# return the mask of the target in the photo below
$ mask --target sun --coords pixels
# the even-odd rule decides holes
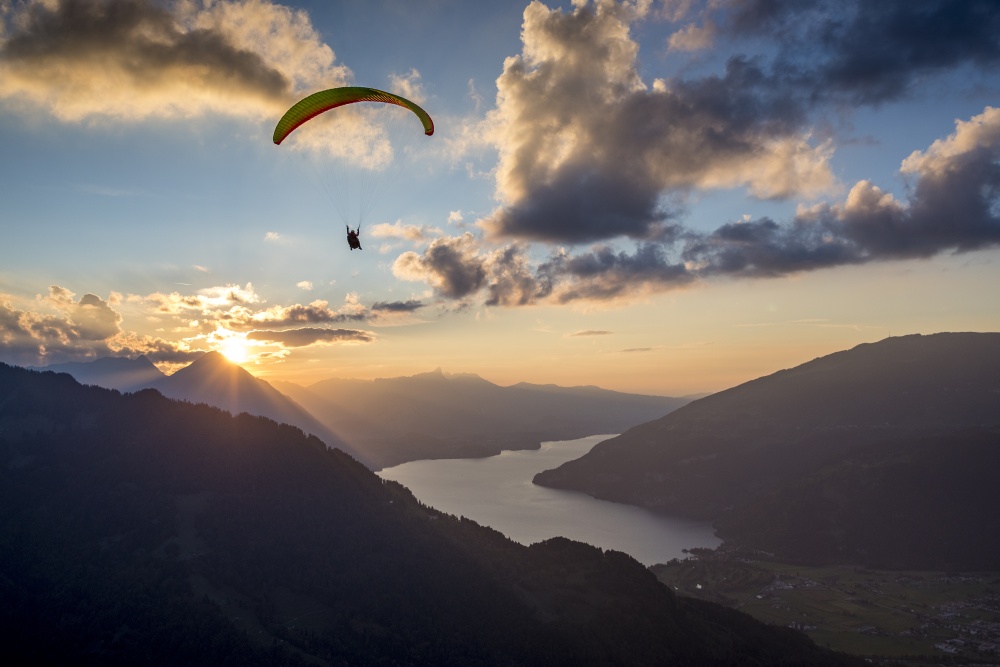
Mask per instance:
[[[236,364],[245,363],[250,357],[249,345],[245,338],[240,336],[231,336],[224,340],[220,345],[218,351],[226,357],[230,361]]]

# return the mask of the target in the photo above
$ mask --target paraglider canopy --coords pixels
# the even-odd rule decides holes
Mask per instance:
[[[434,127],[432,119],[421,107],[409,100],[394,94],[368,87],[341,87],[317,92],[299,101],[284,114],[276,126],[273,135],[273,141],[277,146],[294,130],[310,119],[326,111],[349,104],[360,102],[374,102],[394,104],[412,111],[421,121],[426,135],[433,135]]]

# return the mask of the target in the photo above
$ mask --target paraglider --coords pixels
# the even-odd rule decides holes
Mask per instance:
[[[329,89],[317,92],[306,97],[289,108],[278,122],[273,133],[273,143],[278,146],[294,131],[314,117],[337,108],[361,102],[371,102],[397,106],[412,112],[421,123],[425,135],[430,136],[434,133],[433,121],[426,111],[410,100],[388,92],[368,87],[356,87],[352,86]],[[356,230],[351,231],[351,225],[347,223],[347,241],[351,250],[361,249],[359,238],[361,219],[358,219]],[[373,177],[366,177],[370,191],[362,194],[371,200],[375,197],[370,184],[377,180]],[[351,192],[342,192],[343,198],[349,201]],[[363,218],[365,211],[361,211],[358,218]],[[333,201],[339,207],[341,202]],[[343,219],[349,217],[342,213]]]
[[[360,225],[357,230],[351,230],[349,226],[347,226],[347,238],[348,244],[352,250],[357,249],[361,250],[362,248],[359,241]]]

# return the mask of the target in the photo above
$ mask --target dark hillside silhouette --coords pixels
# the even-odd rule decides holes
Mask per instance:
[[[988,441],[1000,426],[1000,333],[948,333],[892,338],[833,354],[695,401],[661,419],[634,428],[593,448],[586,456],[535,476],[536,484],[583,491],[600,498],[644,506],[655,511],[718,521],[730,516],[750,517],[743,513],[749,503],[759,503],[751,525],[759,528],[769,520],[761,513],[765,506],[776,512],[787,503],[773,501],[776,490],[816,474],[821,466],[842,466],[837,476],[840,486],[854,479],[843,466],[865,448],[894,441],[896,448],[938,437],[938,442],[963,443],[963,434]],[[918,521],[921,489],[880,484],[867,468],[856,481],[887,503],[889,490],[902,495],[890,501],[900,509],[913,500],[911,523]],[[972,478],[957,473],[963,464],[956,464],[950,475],[936,479],[960,497]],[[800,545],[796,553],[825,554],[834,559],[857,553],[858,546],[841,545],[832,551]],[[839,502],[839,521],[864,521],[862,505]],[[818,511],[811,514],[814,530],[840,530],[845,526],[823,523],[831,515]],[[736,519],[725,522],[731,536],[749,534]],[[882,471],[900,482],[911,473],[904,468]],[[914,447],[913,457],[930,456],[935,447]],[[960,510],[972,516],[983,510],[973,502]],[[913,461],[913,475],[932,459]],[[824,495],[816,488],[807,493],[818,501]],[[799,512],[796,526],[808,521],[806,512]],[[931,514],[946,523],[955,514]],[[786,534],[785,542],[804,538],[800,534]],[[774,518],[774,531],[779,531],[780,519]],[[955,455],[964,450],[956,445]]]
[[[266,382],[255,377],[244,369],[228,360],[219,352],[208,352],[186,367],[149,385],[166,396],[194,403],[203,403],[226,410],[234,414],[244,412],[273,419],[281,423],[288,423],[318,437],[328,445],[346,451],[363,462],[367,462],[363,456],[317,420],[305,409]]]
[[[5,664],[192,665],[418,664],[423,665],[837,665],[862,664],[816,647],[799,633],[763,625],[739,613],[676,597],[630,557],[558,538],[526,548],[470,521],[447,516],[421,505],[400,485],[384,481],[350,457],[295,428],[268,419],[170,400],[151,390],[129,394],[77,384],[69,375],[28,371],[0,364],[0,625],[0,656]]]
[[[996,482],[996,473],[1000,468],[1000,431],[973,430],[942,435],[891,440],[857,448],[806,476],[781,485],[758,498],[723,514],[716,525],[722,538],[749,548],[774,554],[785,562],[859,564],[878,569],[993,570],[1000,568],[1000,515],[992,509],[1000,506],[1000,486]]]

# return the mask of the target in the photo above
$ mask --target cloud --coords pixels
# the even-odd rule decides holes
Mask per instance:
[[[988,73],[1000,60],[1000,7],[989,0],[922,0],[918,2],[870,2],[859,0],[835,3],[816,2],[778,3],[767,0],[729,0],[709,7],[728,37],[764,38],[778,47],[774,72],[815,99],[825,98],[857,104],[883,103],[911,93],[918,82],[946,70],[968,65]]]
[[[397,258],[393,266],[393,274],[400,278],[406,280],[427,282],[447,298],[460,298],[475,293],[485,284],[486,273],[479,255],[479,244],[473,235],[468,232],[461,236],[435,239],[426,250],[422,256],[412,251],[404,253]]]
[[[671,35],[668,41],[668,48],[672,51],[680,51],[689,52],[703,50],[712,46],[716,32],[714,24],[710,23],[704,25],[691,24]]]
[[[38,297],[39,300],[57,309],[66,315],[68,324],[72,327],[73,336],[82,340],[101,341],[120,333],[121,315],[112,309],[109,304],[93,294],[86,294],[78,301],[74,301],[75,294],[64,288],[53,285],[46,297]]]
[[[905,258],[924,258],[948,251],[962,252],[1000,246],[1000,109],[990,107],[968,121],[957,121],[955,132],[924,151],[916,151],[902,163],[901,173],[911,180],[908,200],[900,201],[866,179],[855,184],[842,202],[801,206],[793,218],[784,222],[765,217],[723,223],[708,233],[667,225],[657,239],[637,242],[631,251],[600,243],[582,251],[554,250],[542,261],[531,263],[526,248],[514,244],[495,250],[472,234],[435,240],[422,255],[412,252],[401,255],[392,269],[399,279],[426,281],[441,297],[465,301],[479,295],[487,305],[520,305],[627,299],[676,288],[714,277],[776,277],[825,268]]]
[[[371,310],[377,313],[381,312],[398,313],[409,313],[414,312],[419,309],[425,307],[425,304],[418,300],[412,299],[404,302],[376,302],[371,306]]]
[[[324,300],[316,300],[307,305],[297,304],[290,306],[274,306],[253,314],[248,318],[239,322],[229,323],[237,328],[259,327],[280,328],[296,324],[323,324],[350,321],[362,321],[367,319],[368,315],[364,308],[357,304],[352,304],[348,307],[339,311],[330,308],[328,302]]]
[[[129,300],[152,308],[150,315],[161,319],[178,330],[206,333],[222,328],[231,331],[249,331],[257,329],[282,329],[299,325],[313,325],[365,321],[376,315],[357,300],[357,295],[349,294],[340,308],[332,308],[326,300],[315,300],[307,304],[277,305],[265,306],[262,298],[250,282],[243,286],[232,284],[199,289],[194,294],[168,293],[155,293],[144,296],[131,295]]]
[[[54,314],[19,308],[13,300],[0,298],[0,353],[5,362],[26,365],[45,365],[70,361],[85,361],[107,356],[123,356],[134,357],[144,353],[153,361],[191,360],[191,353],[184,344],[122,331],[120,325],[122,317],[111,305],[119,300],[114,294],[106,301],[92,294],[86,294],[77,301],[73,292],[54,284],[47,295],[37,297],[34,305],[54,310]]]
[[[251,340],[274,343],[287,347],[302,347],[317,344],[356,343],[373,343],[376,337],[370,332],[359,330],[345,329],[301,328],[296,329],[277,331],[252,331],[246,334],[246,339]]]
[[[207,3],[201,7],[189,1],[165,4],[147,0],[31,0],[17,5],[6,19],[6,37],[0,45],[0,96],[46,110],[61,121],[74,122],[95,117],[132,122],[149,118],[191,118],[208,113],[252,118],[273,117],[289,106],[294,89],[347,80],[347,69],[333,65],[334,53],[319,40],[306,15],[263,0]]]
[[[304,280],[295,284],[299,288],[307,291],[311,290],[315,287],[311,281]]]
[[[614,332],[603,330],[584,330],[569,334],[570,337],[584,337],[601,336],[612,335]]]
[[[321,39],[304,10],[296,10],[265,0],[222,0],[207,2],[140,0],[25,0],[0,15],[0,102],[27,115],[42,111],[62,122],[138,123],[152,119],[189,119],[210,116],[238,117],[254,122],[268,121],[269,128],[296,101],[315,90],[351,84],[352,74]],[[283,144],[290,151],[303,151],[334,156],[373,168],[384,167],[392,153],[385,129],[372,111],[346,107],[311,120],[307,131],[297,130]],[[413,70],[398,79],[410,89],[419,92],[419,73]],[[264,240],[279,241],[279,235],[269,232]]]
[[[421,243],[430,240],[436,236],[444,232],[439,228],[427,225],[405,225],[398,220],[392,224],[386,223],[380,223],[372,226],[368,233],[373,237],[378,238],[387,238],[404,240],[415,243]]]
[[[507,59],[498,82],[497,107],[487,117],[483,131],[499,151],[496,192],[502,206],[479,223],[493,239],[511,238],[560,243],[584,243],[626,236],[648,240],[661,233],[671,214],[661,206],[664,192],[684,193],[694,188],[747,188],[752,195],[764,198],[812,196],[831,191],[836,184],[828,164],[830,145],[813,145],[804,127],[805,111],[750,59],[732,59],[723,74],[690,81],[656,81],[650,89],[638,74],[638,45],[630,36],[630,22],[645,12],[612,2],[578,3],[570,13],[532,2],[524,12],[522,54]]]

